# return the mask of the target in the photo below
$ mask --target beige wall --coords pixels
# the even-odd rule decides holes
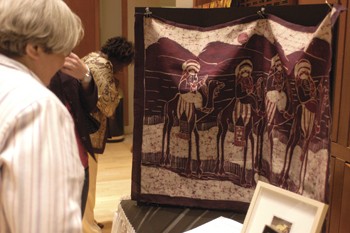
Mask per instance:
[[[100,9],[101,35],[100,39],[102,44],[110,37],[115,36],[122,35],[121,14],[121,0],[100,0]],[[180,7],[184,8],[188,7],[192,7],[194,1],[190,0],[128,0],[128,20],[128,39],[134,42],[134,19],[135,7]],[[130,66],[128,72],[129,77],[128,78],[128,95],[123,98],[128,98],[129,120],[129,125],[125,126],[124,130],[126,134],[132,133],[133,127],[133,118],[134,114],[133,109],[134,100],[133,102],[134,84],[134,66]]]
[[[135,7],[160,7],[161,5],[161,1],[149,0],[128,0],[128,37],[129,39],[134,41],[134,21]],[[133,127],[134,119],[133,120],[134,113],[133,109],[134,101],[133,97],[134,91],[134,67],[132,66],[130,67],[129,68],[128,86],[129,93],[128,91],[129,105],[129,125],[125,127],[125,133],[130,133],[133,131]]]
[[[114,36],[118,36],[122,35],[122,29],[121,6],[121,0],[100,0],[100,40],[102,45],[108,38]],[[135,7],[159,7],[163,4],[168,4],[173,0],[128,0],[128,36],[127,36],[129,40],[134,41],[134,13]],[[134,84],[134,66],[130,66],[128,72],[128,95],[123,98],[128,98],[129,120],[129,125],[125,126],[124,130],[126,134],[132,133],[133,127],[133,108],[134,100],[133,102]]]
[[[160,6],[165,7],[174,7],[176,3],[175,2],[177,1],[173,0],[160,0],[159,2]]]
[[[193,1],[191,0],[176,0],[176,7],[181,8],[192,8],[193,6]]]
[[[108,38],[115,36],[117,36],[122,34],[121,20],[121,0],[100,0],[100,40],[102,45]]]

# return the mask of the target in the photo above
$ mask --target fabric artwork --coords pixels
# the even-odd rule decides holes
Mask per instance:
[[[238,209],[247,209],[258,179],[323,202],[327,202],[328,177],[331,117],[330,108],[330,75],[332,54],[331,50],[332,28],[337,9],[333,8],[318,26],[304,26],[293,24],[273,15],[268,15],[264,18],[255,15],[206,28],[176,23],[153,16],[143,18],[143,30],[142,41],[136,39],[136,43],[142,43],[144,66],[135,66],[135,92],[142,92],[142,99],[135,98],[135,112],[142,121],[142,127],[135,129],[134,139],[140,137],[133,144],[141,150],[134,152],[132,197],[139,201],[211,208]],[[137,75],[139,69],[143,75]]]

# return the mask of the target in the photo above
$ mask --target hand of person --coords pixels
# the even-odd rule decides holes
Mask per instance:
[[[62,72],[67,74],[68,75],[69,75],[80,81],[86,81],[87,76],[89,76],[89,70],[87,66],[76,54],[72,53],[70,53],[70,55],[65,58],[65,61],[63,66],[61,69]],[[91,80],[90,78],[89,81]]]

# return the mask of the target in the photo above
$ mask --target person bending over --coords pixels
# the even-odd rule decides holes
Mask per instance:
[[[119,86],[119,82],[116,77],[117,73],[132,63],[134,59],[134,48],[133,44],[123,37],[112,37],[106,41],[99,51],[90,53],[82,59],[89,68],[98,90],[97,112],[93,113],[93,117],[101,123],[98,131],[90,136],[94,149],[96,160],[89,160],[89,172],[90,178],[88,199],[83,220],[83,227],[84,233],[91,233],[100,232],[103,225],[99,224],[99,227],[94,218],[94,212],[96,188],[97,166],[98,154],[103,154],[107,139],[107,118],[113,115],[120,101],[120,96],[118,90]]]

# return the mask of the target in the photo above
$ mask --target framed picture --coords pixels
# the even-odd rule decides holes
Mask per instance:
[[[328,205],[323,203],[275,186],[261,181],[259,181],[254,192],[248,211],[243,224],[242,233],[265,233],[269,232],[288,233],[296,233],[300,232],[307,233],[320,233],[328,207]]]
[[[272,226],[267,225],[266,224],[262,233],[277,233],[279,232],[272,227]]]
[[[229,8],[231,5],[232,0],[196,0],[195,2],[194,0],[193,6],[197,8]]]

